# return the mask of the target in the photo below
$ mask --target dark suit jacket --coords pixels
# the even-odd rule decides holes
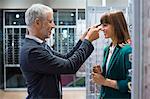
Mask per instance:
[[[20,52],[20,67],[23,74],[27,83],[28,96],[27,99],[61,99],[61,94],[59,88],[59,82],[60,74],[73,74],[77,72],[80,67],[89,56],[92,52],[94,49],[93,45],[87,40],[81,41],[79,41],[75,47],[68,53],[65,55],[63,55],[54,51],[50,48],[48,49],[50,50],[45,49],[42,44],[39,43],[32,39],[26,38],[25,39],[23,45]]]
[[[109,52],[109,47],[106,47],[104,51],[104,56],[103,65],[102,69],[103,67],[103,73],[102,73],[105,78],[114,79],[112,80],[117,80],[118,89],[114,89],[109,87],[102,86],[101,91],[101,97],[103,97],[103,99],[130,99],[131,97],[131,95],[129,91],[128,84],[130,81],[131,83],[131,51],[132,53],[131,46],[128,44],[121,46],[117,45],[116,48],[115,48],[109,63],[107,73],[106,70],[106,65],[107,59]]]

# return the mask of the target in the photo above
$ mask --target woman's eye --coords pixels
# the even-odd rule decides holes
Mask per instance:
[[[107,24],[103,24],[104,27],[108,25]]]

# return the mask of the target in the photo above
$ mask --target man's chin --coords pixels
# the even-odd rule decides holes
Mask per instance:
[[[49,39],[51,37],[45,37],[45,39]]]
[[[51,35],[47,35],[47,37],[45,37],[46,39],[50,38]]]
[[[48,34],[49,38],[51,36],[51,32],[49,32]]]

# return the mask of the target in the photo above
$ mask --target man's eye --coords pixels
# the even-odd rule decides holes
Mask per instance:
[[[49,23],[52,23],[54,21],[52,20],[48,20]]]
[[[49,23],[52,23],[52,20],[50,20]]]

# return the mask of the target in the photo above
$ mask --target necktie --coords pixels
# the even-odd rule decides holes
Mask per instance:
[[[45,49],[48,49],[48,44],[47,46],[46,42],[43,42],[42,45]]]

